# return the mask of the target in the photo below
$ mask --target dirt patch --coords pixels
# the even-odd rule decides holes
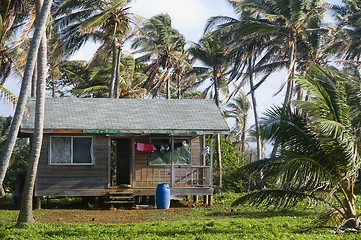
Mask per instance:
[[[156,209],[134,210],[95,210],[73,209],[53,209],[39,210],[43,213],[36,217],[36,222],[57,222],[80,223],[128,223],[141,222],[154,221],[158,214],[159,215],[170,214],[177,213],[181,211],[188,211],[192,208],[172,208],[168,209]]]

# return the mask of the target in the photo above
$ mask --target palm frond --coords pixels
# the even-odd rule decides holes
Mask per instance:
[[[250,203],[253,206],[259,207],[257,206],[271,207],[276,209],[283,208],[288,209],[294,207],[298,203],[307,198],[311,196],[306,193],[294,191],[286,190],[260,190],[262,191],[257,191],[246,195],[236,200],[232,204],[232,206],[235,206],[246,203]]]

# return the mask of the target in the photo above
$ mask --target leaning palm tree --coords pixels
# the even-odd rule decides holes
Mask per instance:
[[[24,73],[24,75],[18,101],[15,112],[14,116],[5,145],[0,160],[1,165],[0,168],[0,193],[2,196],[5,194],[4,190],[2,186],[9,163],[12,152],[13,151],[20,126],[24,113],[26,103],[29,93],[30,87],[30,83],[35,67],[36,58],[43,34],[45,34],[46,23],[49,13],[52,2],[51,0],[47,0],[43,5],[42,11],[36,24],[36,26],[32,40]]]
[[[170,15],[166,14],[161,14],[153,17],[144,23],[143,27],[139,29],[139,34],[132,44],[132,49],[138,49],[133,53],[141,53],[145,54],[138,58],[138,61],[149,62],[149,67],[144,71],[148,76],[143,86],[145,88],[156,93],[166,83],[166,98],[170,100],[170,83],[172,71],[173,71],[179,61],[184,56],[185,37],[177,30],[172,27]],[[156,76],[159,70],[161,72],[157,80]]]
[[[57,14],[59,17],[56,21],[61,29],[60,36],[65,42],[62,46],[70,55],[80,49],[87,40],[91,39],[95,42],[100,42],[101,44],[94,56],[93,60],[97,54],[106,49],[106,46],[111,46],[112,62],[112,72],[109,90],[109,98],[118,97],[119,75],[119,69],[122,47],[125,40],[129,38],[131,18],[131,15],[128,11],[129,7],[125,6],[132,0],[90,1],[82,0],[75,2],[71,0],[67,0],[60,3]],[[70,11],[72,12],[66,15]],[[91,60],[89,64],[93,61]]]
[[[23,191],[19,215],[18,220],[18,224],[22,223],[33,224],[34,220],[32,212],[33,202],[33,195],[34,189],[41,149],[43,137],[44,114],[45,110],[45,100],[46,84],[47,62],[47,43],[46,32],[42,32],[41,41],[38,52],[37,61],[37,85],[36,96],[35,119],[34,133],[32,139],[31,154]],[[38,0],[39,8],[39,12],[37,15],[38,19],[41,19],[40,12],[41,8],[41,14],[46,16],[50,11],[52,0],[45,3],[43,0]],[[44,5],[44,8],[41,7]]]
[[[287,105],[282,108],[278,107],[269,110],[262,122],[264,136],[270,139],[278,140],[283,147],[275,158],[259,160],[245,166],[241,169],[248,173],[262,172],[277,179],[277,189],[268,189],[251,193],[235,201],[234,205],[250,201],[254,205],[274,206],[278,208],[291,208],[304,199],[320,201],[328,205],[327,209],[320,213],[318,220],[318,226],[328,226],[333,223],[343,227],[360,228],[360,222],[359,215],[356,210],[354,188],[361,162],[349,113],[350,107],[347,103],[347,97],[344,78],[338,71],[329,67],[312,66],[310,76],[297,76],[295,81],[311,95],[311,101],[297,101],[297,104],[302,111],[293,110]]]

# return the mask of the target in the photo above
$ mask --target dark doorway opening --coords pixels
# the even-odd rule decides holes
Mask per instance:
[[[113,152],[112,161],[112,178],[111,176],[113,186],[129,185],[130,183],[130,158],[131,154],[130,139],[113,139],[112,142],[112,154]]]

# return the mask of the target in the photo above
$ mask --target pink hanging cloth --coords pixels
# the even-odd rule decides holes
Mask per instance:
[[[136,150],[139,151],[145,151],[146,150],[145,145],[146,144],[140,143],[136,143]]]

